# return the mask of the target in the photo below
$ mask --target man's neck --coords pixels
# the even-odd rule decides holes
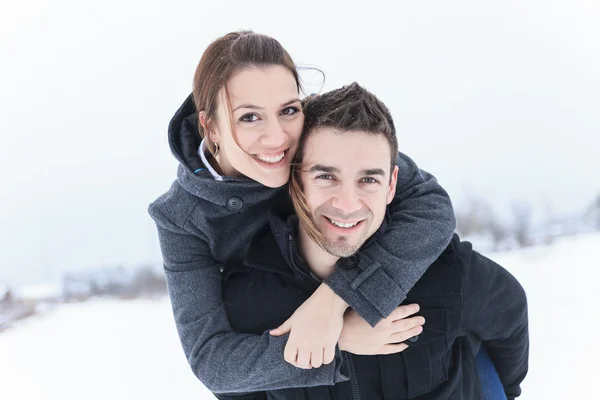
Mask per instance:
[[[298,250],[300,255],[307,264],[313,273],[321,279],[325,279],[334,272],[336,263],[339,259],[339,257],[332,255],[326,251],[310,238],[303,227],[301,223],[299,223],[298,230]]]

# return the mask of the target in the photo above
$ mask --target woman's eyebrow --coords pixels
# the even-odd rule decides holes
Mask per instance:
[[[300,102],[300,99],[299,98],[295,98],[281,105],[281,107],[284,107],[297,102]]]
[[[238,109],[245,108],[258,110],[262,110],[265,108],[252,104],[248,103],[244,103],[244,104],[238,106],[233,110],[234,112],[238,110]],[[298,102],[300,102],[300,98],[296,98],[282,104],[281,107],[285,107],[291,104]]]

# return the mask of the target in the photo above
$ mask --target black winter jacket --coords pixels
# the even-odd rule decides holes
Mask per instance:
[[[440,399],[481,399],[481,392],[474,357],[480,345],[484,345],[493,361],[504,387],[508,399],[513,399],[521,394],[520,385],[528,370],[528,326],[526,297],[523,289],[514,277],[502,267],[473,250],[469,242],[462,242],[456,234],[445,252],[436,260],[408,294],[403,304],[418,303],[426,321],[422,334],[413,342],[407,342],[409,348],[399,354],[380,356],[360,356],[343,352],[344,362],[342,370],[350,380],[335,385],[287,389],[236,396],[219,395],[219,399],[302,399],[306,400],[349,399]],[[238,332],[258,334],[280,326],[312,294],[319,284],[298,255],[295,245],[296,218],[278,210],[270,214],[270,228],[258,233],[253,240],[244,262],[227,266],[224,276],[223,293],[231,325]],[[336,268],[360,268],[360,260],[354,256],[338,261]],[[375,236],[384,234],[385,223],[365,246],[370,245]]]

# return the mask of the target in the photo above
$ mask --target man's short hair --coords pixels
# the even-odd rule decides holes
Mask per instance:
[[[303,193],[300,175],[304,156],[304,150],[308,137],[320,128],[332,128],[340,133],[361,131],[375,135],[384,135],[389,142],[391,159],[390,172],[394,169],[398,150],[398,146],[395,129],[392,117],[387,107],[373,94],[355,82],[347,86],[320,95],[312,96],[305,100],[303,107],[305,118],[303,130],[293,162],[289,188],[291,198],[297,214],[307,233],[316,243],[321,244],[323,239],[312,219],[310,211]]]
[[[390,144],[392,169],[395,164],[398,147],[396,132],[391,114],[386,106],[373,94],[355,82],[347,86],[319,95],[313,96],[305,100],[304,107],[305,120],[303,129],[295,159],[296,163],[301,163],[303,158],[303,148],[308,136],[316,129],[323,127],[333,128],[341,132],[350,131],[361,131],[376,134],[381,134],[385,136]]]

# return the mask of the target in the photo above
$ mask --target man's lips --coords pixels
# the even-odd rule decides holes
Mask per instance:
[[[360,227],[364,221],[364,219],[360,220],[344,220],[336,219],[324,216],[324,218],[330,228],[336,231],[346,233],[352,233]]]

